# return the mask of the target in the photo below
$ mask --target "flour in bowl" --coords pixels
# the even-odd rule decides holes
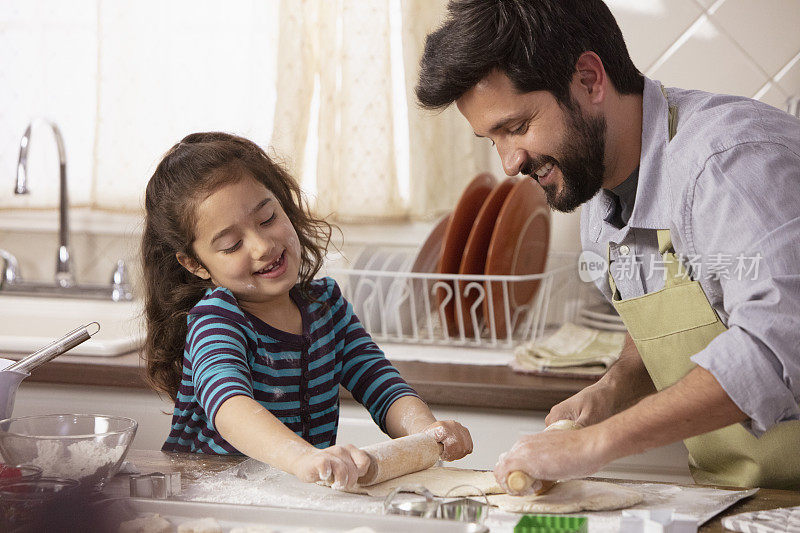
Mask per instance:
[[[37,451],[37,457],[29,462],[41,468],[44,475],[79,480],[96,475],[98,479],[104,478],[122,456],[126,446],[109,447],[102,442],[85,440],[66,445],[57,441],[42,440],[36,443]]]

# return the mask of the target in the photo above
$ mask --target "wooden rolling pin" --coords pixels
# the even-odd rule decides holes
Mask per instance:
[[[370,457],[371,463],[366,474],[360,477],[358,481],[359,485],[364,486],[372,485],[407,474],[423,470],[433,466],[439,459],[443,446],[425,433],[416,434],[375,444],[362,448]]]
[[[512,494],[520,494],[525,492],[535,484],[537,480],[531,477],[524,472],[519,470],[515,470],[508,474],[506,478],[506,484]],[[572,420],[564,419],[555,422],[544,429],[544,431],[553,430],[558,430],[577,429],[581,427]],[[543,494],[552,488],[556,483],[556,481],[548,480],[538,480],[541,486],[534,490],[534,495]]]

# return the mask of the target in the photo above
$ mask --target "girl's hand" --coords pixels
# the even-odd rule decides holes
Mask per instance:
[[[468,429],[456,421],[450,420],[438,421],[426,427],[423,431],[431,436],[444,447],[441,457],[444,461],[453,461],[464,457],[473,451],[473,443]]]
[[[302,481],[311,483],[319,481],[330,482],[333,489],[340,490],[354,487],[358,479],[366,473],[370,465],[370,458],[366,453],[351,444],[340,446],[334,446],[324,449],[314,450],[300,457],[295,464],[293,474]]]

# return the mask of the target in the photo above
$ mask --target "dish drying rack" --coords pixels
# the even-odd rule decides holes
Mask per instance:
[[[547,330],[575,320],[584,300],[585,284],[578,278],[576,253],[550,252],[544,273],[533,275],[471,275],[413,272],[409,271],[415,250],[402,247],[367,247],[361,252],[380,256],[382,268],[328,267],[327,274],[335,279],[366,330],[376,341],[486,348],[512,348],[520,343],[539,340]],[[539,281],[538,288],[529,301],[512,303],[512,295],[517,285]],[[450,328],[446,317],[448,304],[454,307],[454,328]],[[471,322],[472,327],[465,327],[465,318]],[[357,258],[353,265],[360,265]]]

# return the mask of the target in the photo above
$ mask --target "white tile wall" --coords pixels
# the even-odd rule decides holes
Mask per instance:
[[[707,15],[703,15],[665,59],[652,67],[648,73],[651,77],[661,80],[663,84],[702,89],[717,93],[727,93],[752,96],[768,81],[767,75],[723,32],[717,27]]]
[[[640,70],[655,63],[691,25],[703,12],[703,8],[694,0],[611,0],[607,2],[623,32],[631,57]]]
[[[796,0],[725,0],[711,15],[712,20],[738,44],[766,74],[773,76],[783,68],[800,50],[800,3]]]
[[[790,61],[775,77],[776,82],[784,92],[796,95],[800,92],[800,52],[798,52]]]
[[[800,0],[606,0],[619,23],[634,61],[641,71],[667,85],[752,97],[783,109],[789,96],[800,94]]]

